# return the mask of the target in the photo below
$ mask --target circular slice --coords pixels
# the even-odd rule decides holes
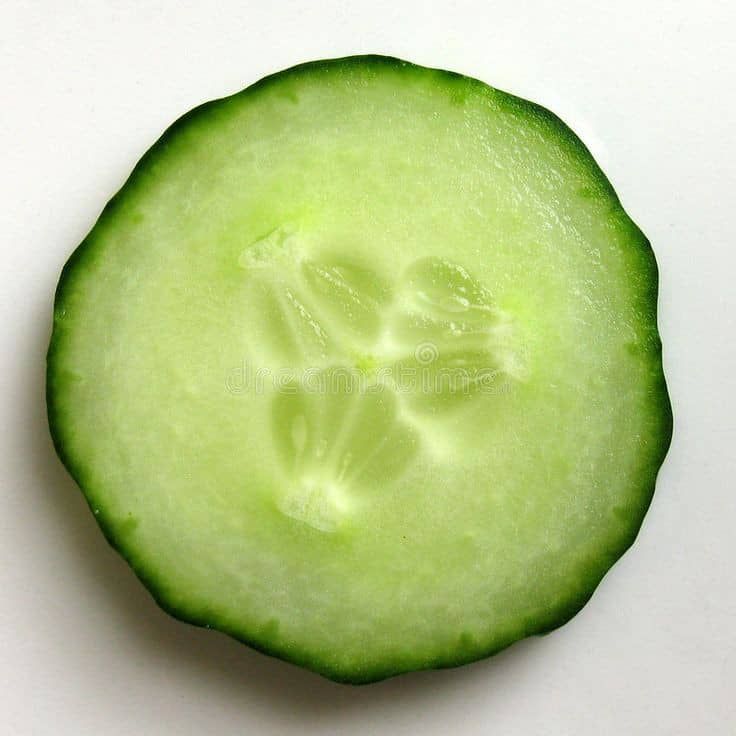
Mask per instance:
[[[648,505],[672,429],[656,323],[657,270],[649,243],[623,210],[612,188],[579,139],[549,111],[469,78],[378,56],[304,64],[263,80],[239,94],[204,105],[182,118],[148,152],[64,268],[56,298],[54,327],[48,359],[48,414],[57,452],[82,489],[105,534],[165,609],[182,620],[219,629],[253,646],[342,682],[368,682],[409,670],[456,665],[490,655],[516,640],[556,628],[579,610],[609,567],[633,541]]]

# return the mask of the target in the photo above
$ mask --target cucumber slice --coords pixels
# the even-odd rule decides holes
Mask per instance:
[[[489,655],[523,637],[548,631],[573,617],[637,534],[672,432],[656,322],[657,271],[652,251],[584,146],[558,118],[538,106],[469,78],[384,57],[355,57],[302,65],[263,80],[237,95],[203,105],[174,124],[145,156],[64,268],[58,289],[48,364],[48,407],[51,430],[59,455],[83,491],[106,536],[167,611],[188,622],[218,629],[264,651],[344,682],[363,683],[414,669],[453,666]]]

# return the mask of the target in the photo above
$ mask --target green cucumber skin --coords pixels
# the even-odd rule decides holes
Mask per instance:
[[[545,634],[563,625],[576,615],[588,601],[605,574],[635,541],[654,492],[657,473],[669,449],[673,427],[672,409],[662,367],[661,342],[656,331],[657,317],[658,271],[654,254],[647,238],[625,212],[611,184],[581,140],[558,116],[542,106],[494,88],[494,93],[515,109],[551,125],[559,136],[588,164],[590,175],[618,207],[618,214],[631,228],[630,246],[639,250],[638,262],[645,273],[637,274],[645,285],[644,318],[651,324],[654,346],[650,352],[653,380],[650,400],[658,412],[659,432],[647,440],[653,450],[651,462],[642,472],[638,507],[631,509],[629,533],[617,548],[608,550],[581,580],[578,591],[561,606],[544,616],[522,622],[515,633],[500,645],[468,651],[407,662],[399,658],[376,667],[340,669],[306,651],[279,645],[268,638],[268,632],[241,631],[213,615],[203,615],[188,609],[187,604],[177,604],[164,581],[154,576],[127,545],[126,530],[106,517],[105,509],[93,507],[91,486],[86,480],[85,466],[67,451],[65,439],[66,417],[55,399],[57,390],[63,383],[63,376],[57,365],[63,346],[63,330],[58,323],[76,274],[82,272],[95,256],[95,234],[103,229],[129,193],[143,181],[173,140],[198,120],[232,100],[252,95],[287,78],[324,72],[329,69],[394,67],[420,75],[433,74],[439,78],[489,88],[484,82],[452,72],[422,67],[393,57],[366,55],[304,63],[266,77],[234,95],[204,103],[185,114],[172,124],[142,157],[123,186],[105,206],[93,228],[64,265],[55,294],[54,307],[55,320],[47,357],[46,403],[51,436],[58,456],[85,496],[107,541],[127,562],[161,608],[176,619],[197,626],[216,629],[261,652],[304,667],[336,682],[356,685],[376,682],[408,671],[455,667],[492,656],[516,641],[529,636]]]

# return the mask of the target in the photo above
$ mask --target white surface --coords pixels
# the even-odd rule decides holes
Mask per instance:
[[[736,177],[734,9],[727,2],[555,2],[259,2],[6,2],[0,11],[0,222],[2,265],[0,399],[2,403],[0,530],[0,733],[25,735],[352,734],[645,735],[735,734],[736,598],[733,572],[736,560],[735,250]],[[53,291],[61,266],[141,154],[176,117],[204,100],[236,91],[264,75],[301,61],[361,52],[387,53],[469,74],[547,105],[569,122],[593,150],[630,212],[653,243],[661,267],[660,322],[676,424],[674,441],[639,541],[608,575],[586,609],[559,632],[514,646],[496,658],[452,671],[415,674],[359,689],[339,686],[251,651],[223,636],[177,623],[160,612],[120,559],[108,548],[75,487],[53,455],[45,423],[43,373]]]

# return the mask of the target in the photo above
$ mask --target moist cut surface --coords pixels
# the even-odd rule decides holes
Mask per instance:
[[[58,289],[48,367],[48,414],[57,451],[82,489],[105,534],[165,609],[181,619],[221,630],[253,646],[342,682],[368,682],[405,671],[466,663],[565,622],[584,604],[606,571],[633,541],[648,506],[672,430],[656,323],[657,270],[651,249],[582,143],[561,121],[544,109],[472,79],[383,57],[353,57],[302,65],[263,80],[239,94],[204,105],[180,119],[149,151],[66,265]]]

